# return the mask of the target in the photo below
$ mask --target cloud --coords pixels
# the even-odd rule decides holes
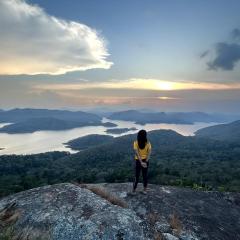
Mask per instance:
[[[207,50],[205,51],[200,54],[200,58],[204,58],[209,54],[209,50]]]
[[[231,43],[219,42],[221,43],[217,43],[215,47],[216,56],[214,60],[207,63],[208,66],[210,70],[215,70],[219,69],[226,70],[233,70],[236,64],[240,59],[240,45],[235,43]]]
[[[236,28],[234,30],[233,28],[232,35],[233,39],[238,40],[240,40],[240,29]]]
[[[0,45],[1,49],[0,54],[0,74],[37,74],[41,73],[52,74],[62,74],[69,71],[84,70],[95,68],[102,68],[107,69],[111,67],[112,63],[107,61],[108,53],[106,46],[106,42],[97,31],[83,24],[76,22],[63,20],[49,15],[41,8],[35,5],[30,5],[23,0],[0,0]]]
[[[214,53],[214,58],[208,62],[207,61],[207,65],[209,70],[217,70],[219,69],[229,71],[233,70],[240,59],[240,46],[239,42],[240,38],[240,29],[236,28],[232,30],[231,35],[231,40],[233,40],[233,42],[219,42],[214,45],[214,48],[212,52]],[[200,56],[200,58],[205,58],[205,57],[210,55],[210,51],[208,50],[203,52]]]

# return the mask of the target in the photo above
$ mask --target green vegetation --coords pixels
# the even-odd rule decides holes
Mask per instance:
[[[240,141],[240,120],[225,124],[221,124],[204,128],[197,131],[196,134],[197,137],[211,138],[212,139],[225,141],[238,142]]]
[[[0,197],[13,193],[48,184],[51,184],[62,181],[61,176],[61,172],[62,171],[58,172],[59,167],[54,167],[57,160],[65,156],[69,156],[70,154],[63,152],[52,152],[48,153],[23,156],[25,155],[14,155],[10,156],[6,155],[0,156],[0,173],[1,171],[0,180]],[[64,171],[64,167],[62,170]]]
[[[113,139],[113,137],[108,135],[90,134],[92,135],[87,135],[70,141],[65,144],[66,145],[70,147],[71,149],[76,150],[82,150],[90,147],[95,146],[112,141]]]
[[[107,182],[124,182],[133,180],[133,169],[134,165],[132,144],[137,135],[134,134],[111,139],[112,141],[87,149],[75,154],[70,154],[62,152],[51,152],[42,154],[23,156],[11,155],[13,156],[0,156],[0,196],[4,196],[16,192],[43,185],[69,181],[76,181],[80,183]],[[150,160],[149,173],[149,182],[152,183],[192,187],[198,189],[213,189],[221,191],[240,191],[240,142],[232,143],[193,137],[185,137],[170,130],[158,130],[149,132],[149,139],[152,144],[152,155]]]

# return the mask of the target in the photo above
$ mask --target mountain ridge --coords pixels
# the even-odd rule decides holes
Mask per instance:
[[[227,120],[232,117],[228,117],[223,114],[212,114],[201,112],[143,112],[136,110],[125,110],[127,111],[123,111],[115,112],[111,113],[107,118],[114,120],[118,120],[133,121],[138,124],[142,124],[143,125],[149,123],[159,123],[180,124],[193,124],[196,122],[203,122],[207,123],[214,122],[223,122]]]
[[[7,125],[0,128],[0,133],[16,134],[19,133],[32,133],[38,131],[48,131],[46,130],[53,131],[66,130],[87,126],[102,126],[111,127],[111,126],[108,122],[104,123],[100,121],[91,120],[87,121],[77,120],[68,120],[60,119],[52,117],[40,117],[36,118],[29,118],[29,119],[10,124]]]
[[[196,137],[203,137],[212,139],[217,140],[228,141],[235,142],[240,141],[240,120],[235,121],[230,123],[216,125],[200,129],[199,130],[195,132]]]

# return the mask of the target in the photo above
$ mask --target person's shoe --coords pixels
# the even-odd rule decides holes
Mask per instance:
[[[144,190],[142,192],[145,196],[147,193],[147,189],[145,187]]]
[[[131,194],[134,195],[136,195],[136,190],[133,189]]]

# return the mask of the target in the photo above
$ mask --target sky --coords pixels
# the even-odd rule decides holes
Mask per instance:
[[[152,109],[160,111],[194,111],[239,113],[240,93],[240,1],[234,0],[125,0],[118,1],[108,0],[0,0],[0,108],[5,109],[20,107],[85,109],[96,108],[117,110],[128,109]]]

